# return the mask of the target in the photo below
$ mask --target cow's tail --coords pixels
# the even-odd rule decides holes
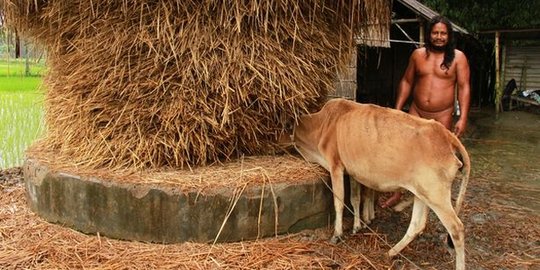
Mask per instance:
[[[467,187],[470,174],[471,165],[470,163],[470,159],[469,155],[464,146],[458,138],[457,136],[450,132],[448,132],[449,136],[448,136],[450,140],[453,147],[458,151],[461,156],[463,164],[461,171],[462,173],[462,177],[461,184],[456,202],[455,209],[456,214],[459,214],[459,212],[463,203]]]

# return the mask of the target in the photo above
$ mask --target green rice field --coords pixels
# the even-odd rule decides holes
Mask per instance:
[[[4,59],[0,61],[0,77],[26,77],[25,71],[26,69],[26,61],[23,59]],[[29,77],[40,77],[44,74],[45,70],[45,66],[42,60],[38,63],[34,62],[36,61],[31,60],[29,63],[29,70],[30,72]]]
[[[24,76],[25,65],[23,61],[0,61],[0,168],[2,169],[21,165],[24,160],[24,153],[27,147],[31,144],[43,134],[44,127],[43,120],[44,116],[43,103],[43,95],[39,88],[42,82],[41,73],[45,69],[41,66],[32,65],[31,69],[32,73],[31,76]]]

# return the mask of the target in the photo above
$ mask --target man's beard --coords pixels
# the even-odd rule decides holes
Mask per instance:
[[[431,49],[434,51],[440,52],[444,52],[446,50],[447,46],[448,45],[441,46],[437,46],[432,44]]]

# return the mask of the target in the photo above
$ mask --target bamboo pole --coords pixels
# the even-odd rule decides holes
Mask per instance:
[[[495,115],[497,120],[498,119],[498,115],[502,105],[501,102],[501,98],[502,92],[500,78],[500,61],[499,56],[500,58],[499,52],[500,32],[497,31],[495,34],[495,49],[494,47],[495,53],[495,97],[496,115]]]
[[[501,98],[501,111],[504,111],[504,108],[502,102],[502,95],[504,95],[504,90],[506,79],[506,75],[505,77],[506,72],[505,71],[506,67],[504,63],[506,63],[506,51],[507,49],[505,44],[504,43],[500,45],[500,78]]]

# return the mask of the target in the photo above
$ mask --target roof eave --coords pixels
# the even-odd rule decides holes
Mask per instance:
[[[412,11],[418,15],[422,16],[424,19],[428,20],[440,14],[435,11],[415,0],[396,0],[407,7]],[[454,23],[451,23],[453,28],[455,32],[458,32],[464,34],[469,34],[469,32],[465,29]]]

